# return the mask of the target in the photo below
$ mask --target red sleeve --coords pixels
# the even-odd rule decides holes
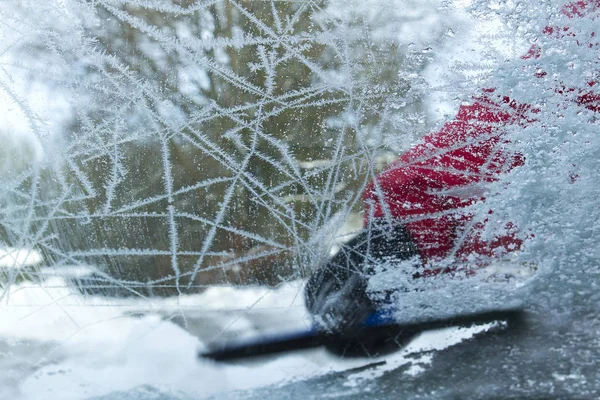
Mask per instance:
[[[451,253],[459,257],[473,254],[492,255],[498,250],[510,251],[519,247],[521,243],[514,235],[515,227],[510,224],[504,227],[503,233],[489,242],[482,241],[480,234],[484,221],[472,226],[470,214],[462,212],[466,206],[483,199],[481,184],[495,180],[501,174],[523,163],[522,157],[511,153],[503,135],[506,126],[512,124],[526,125],[531,122],[526,116],[530,106],[516,104],[508,98],[494,95],[494,90],[484,90],[482,96],[476,99],[473,104],[461,106],[455,119],[447,123],[437,132],[427,135],[421,143],[403,155],[388,169],[379,175],[368,187],[364,196],[367,211],[365,221],[371,216],[377,218],[388,216],[402,221],[408,228],[425,261],[446,257]],[[588,87],[580,90],[570,89],[575,95],[575,104],[596,112],[600,111],[600,94],[595,91],[597,82],[589,82]],[[562,12],[570,18],[582,17],[600,11],[600,0],[576,0],[563,7]],[[558,38],[574,34],[567,28],[556,28],[548,26],[543,33]],[[541,54],[541,48],[535,44],[523,58],[538,58]],[[561,95],[568,90],[556,90]],[[594,41],[589,47],[599,46]],[[536,76],[544,76],[543,72]]]
[[[494,180],[498,174],[513,167],[519,160],[505,154],[501,127],[512,122],[523,108],[510,104],[509,99],[503,99],[500,105],[492,102],[485,98],[479,98],[474,104],[461,106],[456,119],[445,124],[440,131],[427,135],[422,143],[408,151],[388,169],[378,176],[369,186],[365,194],[365,200],[371,215],[376,218],[388,215],[405,223],[425,260],[445,257],[453,247],[458,227],[465,224],[464,218],[458,217],[456,211],[480,199],[483,193],[477,183]]]

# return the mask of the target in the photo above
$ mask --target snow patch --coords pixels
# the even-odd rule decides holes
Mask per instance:
[[[31,266],[39,264],[43,261],[43,259],[40,253],[34,250],[28,249],[18,249],[10,247],[5,248],[0,248],[0,268],[20,268],[26,266]]]

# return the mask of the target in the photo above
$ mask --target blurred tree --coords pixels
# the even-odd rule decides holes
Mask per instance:
[[[426,57],[407,56],[407,38],[400,32],[405,23],[418,21],[433,11],[432,2],[409,4],[425,12],[404,14],[376,0],[365,6],[364,2],[310,1],[177,1],[166,3],[149,1],[103,0],[78,4],[71,12],[79,17],[77,27],[65,28],[74,37],[63,41],[56,32],[30,45],[66,68],[60,83],[78,94],[72,103],[75,114],[63,143],[58,172],[48,172],[42,201],[34,208],[41,224],[35,229],[51,233],[40,247],[50,265],[79,263],[97,265],[108,275],[99,278],[98,290],[105,286],[132,287],[155,294],[171,294],[219,282],[272,284],[303,274],[304,268],[317,261],[327,243],[312,244],[321,226],[340,210],[357,208],[362,188],[373,172],[384,134],[406,130],[390,117],[400,109],[418,114],[423,100],[408,78],[426,66]],[[56,170],[57,162],[45,167]]]

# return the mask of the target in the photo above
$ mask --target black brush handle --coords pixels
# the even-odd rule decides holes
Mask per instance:
[[[359,328],[342,332],[329,332],[309,331],[301,332],[289,335],[269,336],[249,342],[226,345],[204,353],[200,353],[200,357],[217,361],[228,361],[268,355],[298,350],[315,348],[340,341],[358,340],[371,338],[385,333],[391,337],[411,338],[424,331],[456,326],[464,327],[498,321],[506,321],[510,324],[522,322],[524,317],[524,312],[520,307],[511,309],[491,310],[478,313],[458,315],[452,317],[406,324],[389,324]]]
[[[298,333],[292,335],[267,336],[260,339],[243,343],[236,343],[222,347],[200,354],[200,357],[210,359],[217,361],[227,361],[248,358],[298,350],[314,348],[322,346],[326,340],[326,334],[314,331],[307,331]]]

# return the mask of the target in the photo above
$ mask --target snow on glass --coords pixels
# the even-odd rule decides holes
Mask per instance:
[[[492,238],[508,221],[518,227],[524,243],[521,251],[494,265],[494,272],[463,279],[442,275],[411,292],[397,292],[400,320],[536,298],[540,304],[572,304],[577,300],[559,283],[580,281],[597,274],[599,209],[597,111],[576,102],[580,87],[597,97],[598,55],[596,24],[590,17],[572,18],[559,12],[563,2],[506,2],[472,1],[468,14],[445,1],[270,1],[218,0],[179,2],[113,0],[88,2],[66,1],[7,1],[0,5],[0,98],[5,110],[0,119],[0,268],[2,337],[26,342],[23,359],[10,364],[6,393],[34,398],[45,388],[77,382],[87,389],[73,389],[71,398],[84,398],[148,385],[204,396],[233,389],[246,389],[300,376],[312,376],[357,365],[319,353],[310,357],[284,357],[261,366],[253,383],[244,378],[249,369],[217,369],[196,362],[194,350],[217,338],[248,336],[279,327],[306,326],[309,322],[302,303],[302,280],[329,256],[333,246],[350,238],[362,224],[362,192],[378,172],[427,133],[453,117],[458,106],[487,88],[529,107],[526,121],[501,127],[512,151],[526,162],[495,181],[473,189],[487,198],[463,210],[473,229],[486,220],[482,236]],[[373,293],[398,288],[411,265],[389,261],[369,283]],[[171,375],[146,365],[143,354],[152,354],[154,364],[181,362]],[[537,272],[535,285],[527,272],[520,281],[496,279],[503,274],[518,276],[524,270]],[[96,384],[92,376],[103,371],[112,383]],[[199,339],[171,324],[170,319],[197,333]],[[147,369],[128,380],[119,376],[143,367]],[[531,44],[544,51],[523,59]],[[222,386],[195,382],[201,376],[204,382],[230,380]],[[124,370],[117,367],[119,356],[126,359]],[[357,387],[354,375],[344,387]],[[393,365],[407,363],[402,353]],[[169,343],[157,354],[156,343]],[[567,25],[569,32],[556,38]]]

